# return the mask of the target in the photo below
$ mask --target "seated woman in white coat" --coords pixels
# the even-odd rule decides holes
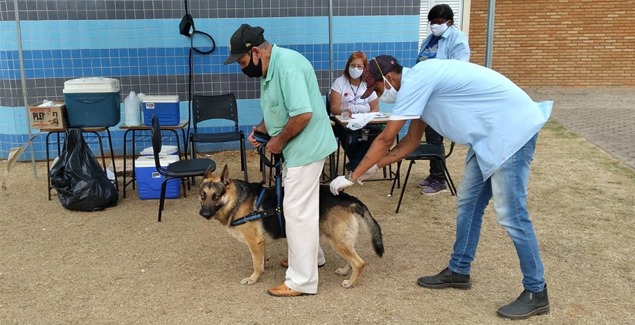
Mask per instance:
[[[356,51],[351,54],[347,61],[342,75],[333,82],[329,95],[329,103],[331,114],[340,116],[342,104],[347,104],[351,114],[374,112],[379,112],[379,104],[377,95],[373,93],[372,95],[362,100],[361,95],[367,90],[367,85],[361,78],[361,74],[368,64],[367,58],[364,52]],[[349,161],[345,167],[350,171],[354,170],[366,153],[377,134],[381,132],[381,127],[377,126],[367,126],[361,130],[355,131],[348,130],[336,124],[335,132],[337,137],[344,140],[342,143]]]

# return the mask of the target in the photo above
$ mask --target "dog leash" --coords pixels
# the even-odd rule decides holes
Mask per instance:
[[[268,167],[272,167],[276,170],[275,174],[276,208],[259,211],[266,196],[266,188],[263,187],[256,201],[256,211],[254,211],[244,217],[232,221],[230,225],[235,226],[267,217],[276,216],[279,226],[281,238],[286,238],[286,235],[284,219],[282,208],[282,178],[281,171],[283,158],[282,154],[274,154],[274,160],[272,163],[266,156],[266,144],[270,138],[268,134],[256,131],[254,134],[254,138],[261,144],[258,148],[258,152],[264,164]]]
[[[282,195],[281,176],[278,171],[276,178],[276,207],[272,209],[260,210],[265,197],[266,197],[267,189],[263,187],[256,201],[256,210],[241,218],[233,220],[231,223],[232,226],[238,226],[253,221],[269,217],[276,216],[280,231],[280,235],[282,238],[286,238],[286,233],[284,225],[284,218],[282,208]]]

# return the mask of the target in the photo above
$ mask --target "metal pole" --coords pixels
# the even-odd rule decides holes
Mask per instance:
[[[22,44],[20,22],[18,6],[18,0],[14,0],[14,8],[15,14],[16,28],[18,47],[19,60],[21,76],[21,82],[25,112],[26,112],[27,119],[28,139],[32,139],[32,130],[28,118],[29,114],[28,105],[28,100],[26,82],[26,78],[24,66],[23,49]],[[30,150],[33,173],[34,178],[37,178],[37,172],[34,152],[33,145],[31,145]]]
[[[488,16],[487,23],[486,46],[486,55],[485,66],[492,69],[493,42],[494,36],[495,4],[495,0],[488,0]]]
[[[331,83],[334,79],[333,72],[334,71],[333,66],[334,62],[333,55],[333,22],[332,24],[333,16],[333,1],[329,0],[329,14],[328,18],[329,36],[329,88],[330,86],[330,81]]]

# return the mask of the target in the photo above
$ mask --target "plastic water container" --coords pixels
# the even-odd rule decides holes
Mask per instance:
[[[138,96],[136,95],[135,91],[131,91],[128,96],[124,100],[124,118],[126,126],[137,126],[141,125],[141,113],[140,106],[141,102]]]
[[[160,199],[161,187],[164,177],[156,169],[154,158],[154,156],[141,156],[135,160],[135,173],[138,189],[138,197],[143,200],[152,199]],[[166,193],[165,197],[168,199],[173,199],[178,198],[180,194],[181,184],[180,179],[170,179],[166,185]],[[160,164],[164,167],[180,159],[177,155],[167,155],[165,156],[160,156]]]
[[[65,81],[63,90],[68,120],[69,127],[110,127],[118,124],[120,120],[120,89],[119,80],[110,78],[98,77],[73,79]]]

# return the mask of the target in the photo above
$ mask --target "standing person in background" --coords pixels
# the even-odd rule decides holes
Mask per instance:
[[[379,103],[377,99],[377,95],[373,93],[368,98],[362,99],[361,95],[366,91],[367,87],[366,83],[361,79],[362,72],[367,67],[368,61],[364,52],[358,51],[351,54],[344,68],[343,75],[339,77],[333,82],[329,96],[329,102],[331,113],[335,115],[341,115],[341,104],[347,103],[351,114],[360,113],[379,112]],[[346,149],[346,154],[349,160],[346,167],[350,171],[354,170],[366,153],[372,142],[378,133],[381,132],[381,127],[377,126],[367,125],[364,129],[356,131],[351,131],[346,129],[339,124],[336,124],[336,135],[342,136],[347,132],[349,136],[343,137],[348,141],[344,144]],[[366,137],[361,136],[366,133]]]
[[[254,137],[254,130],[269,134],[271,138],[266,145],[267,150],[275,154],[283,153],[284,161],[282,173],[285,191],[283,206],[288,247],[288,266],[285,282],[278,286],[268,289],[270,295],[281,297],[290,297],[317,293],[318,283],[318,260],[324,258],[319,245],[319,195],[320,179],[326,157],[336,150],[337,145],[319,88],[316,75],[310,62],[298,52],[268,43],[264,37],[264,28],[243,24],[232,36],[230,42],[230,54],[223,64],[237,62],[245,75],[251,78],[261,78],[261,107],[264,120],[254,128],[248,139],[256,148],[259,144]]]
[[[432,33],[423,40],[417,60],[419,62],[429,59],[454,59],[458,60],[469,61],[470,57],[470,50],[466,35],[460,30],[454,26],[454,15],[450,6],[446,4],[439,4],[431,8],[428,14],[428,19]],[[421,194],[432,195],[448,191],[441,162],[432,159],[430,163],[429,175],[417,185],[422,188]],[[425,130],[425,139],[427,143],[440,147],[443,146],[443,137],[428,125]]]

